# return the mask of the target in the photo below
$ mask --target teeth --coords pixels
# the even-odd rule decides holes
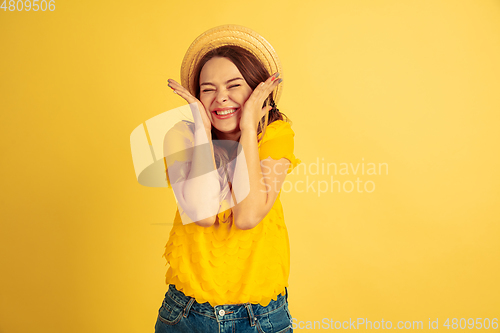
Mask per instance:
[[[216,115],[226,115],[232,113],[236,111],[236,109],[229,109],[231,110],[219,111],[215,112],[218,114]]]

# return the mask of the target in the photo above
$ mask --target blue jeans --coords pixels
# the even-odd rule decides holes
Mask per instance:
[[[213,333],[293,333],[291,318],[287,303],[288,293],[286,288],[286,296],[278,295],[276,301],[272,300],[266,307],[259,304],[243,303],[239,304],[221,305],[213,307],[207,302],[199,304],[194,298],[186,296],[173,285],[169,285],[169,289],[165,295],[162,305],[159,310],[157,321],[155,327],[155,333]]]

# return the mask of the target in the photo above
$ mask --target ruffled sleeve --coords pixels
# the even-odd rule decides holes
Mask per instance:
[[[264,136],[259,145],[259,157],[261,161],[269,157],[273,158],[274,160],[278,160],[282,158],[286,158],[291,162],[287,173],[288,175],[297,165],[301,163],[300,159],[297,159],[294,154],[294,132],[291,128],[291,126],[288,122],[281,120],[277,120],[268,125]]]

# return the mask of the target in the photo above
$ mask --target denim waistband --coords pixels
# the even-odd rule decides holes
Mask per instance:
[[[246,303],[219,305],[212,307],[209,302],[201,303],[196,302],[194,298],[188,296],[176,289],[175,285],[170,284],[166,295],[184,308],[184,316],[187,316],[189,311],[194,311],[207,316],[218,319],[219,321],[226,320],[231,320],[245,318],[250,318],[252,322],[255,317],[267,314],[280,308],[287,302],[288,294],[287,288],[285,286],[285,295],[278,294],[276,301],[272,299],[269,304],[265,307],[259,304],[253,304],[249,302]]]

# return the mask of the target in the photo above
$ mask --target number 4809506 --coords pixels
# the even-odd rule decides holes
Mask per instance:
[[[7,0],[3,0],[2,5],[1,4],[0,9],[12,11],[30,11],[33,6],[33,11],[47,11],[45,10],[54,11],[55,9],[55,0],[48,0],[50,1],[44,0],[9,0],[7,3]]]
[[[494,318],[491,320],[488,318],[459,318],[461,319],[456,318],[452,318],[451,325],[448,317],[443,325],[450,329],[450,325],[452,329],[474,329],[472,328],[480,329],[484,328],[485,329],[490,329],[488,328],[496,329],[499,327],[498,322],[498,318]]]

